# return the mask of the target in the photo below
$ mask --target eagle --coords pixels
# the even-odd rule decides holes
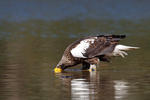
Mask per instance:
[[[62,72],[62,70],[66,69],[66,68],[74,66],[80,64],[82,64],[82,70],[96,71],[96,68],[99,63],[99,62],[103,61],[106,62],[110,62],[111,57],[116,56],[120,56],[124,58],[127,54],[128,55],[125,51],[135,49],[139,49],[139,47],[135,47],[118,44],[120,40],[125,38],[127,36],[125,35],[99,35],[97,36],[91,36],[82,38],[78,40],[77,40],[71,44],[65,49],[64,54],[63,54],[61,59],[57,65],[54,70],[56,72]]]

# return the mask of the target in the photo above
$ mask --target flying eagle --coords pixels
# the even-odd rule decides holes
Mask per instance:
[[[118,44],[118,42],[126,37],[125,35],[101,35],[97,36],[91,36],[80,39],[74,42],[68,46],[64,52],[64,53],[61,59],[54,70],[56,72],[60,72],[65,69],[69,67],[70,67],[74,66],[78,64],[82,64],[82,69],[84,70],[88,69],[92,70],[96,70],[96,68],[97,64],[101,61],[104,61],[109,62],[111,56],[118,56],[125,57],[123,56],[128,55],[125,51],[133,49],[137,49],[140,47],[134,47],[122,45]]]

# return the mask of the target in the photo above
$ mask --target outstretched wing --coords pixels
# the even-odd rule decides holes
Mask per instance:
[[[121,39],[125,38],[125,35],[111,35],[105,36],[107,35],[103,36],[105,35],[101,35],[96,37],[98,38],[95,40],[93,44],[92,43],[88,49],[86,49],[86,53],[83,54],[85,57],[90,58],[102,55],[111,55],[115,47]]]

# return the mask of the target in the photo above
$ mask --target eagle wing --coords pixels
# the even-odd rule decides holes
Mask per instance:
[[[69,46],[68,48],[71,48],[70,51],[73,57],[80,58],[90,58],[102,55],[108,55],[112,54],[113,51],[115,47],[121,39],[125,38],[125,35],[98,35],[100,36],[90,37],[84,38],[76,41]]]
[[[96,39],[95,39],[94,43],[93,43],[88,47],[90,48],[87,48],[85,53],[82,54],[87,58],[91,58],[102,55],[111,55],[115,47],[121,39],[125,38],[125,35],[101,35],[96,37],[98,38]]]

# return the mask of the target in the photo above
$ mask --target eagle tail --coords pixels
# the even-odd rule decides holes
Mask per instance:
[[[139,49],[139,47],[135,47],[122,45],[116,45],[115,49],[116,48],[120,50],[126,51],[130,50]]]
[[[124,58],[126,56],[124,55],[128,55],[125,51],[137,49],[141,48],[139,47],[135,47],[122,45],[116,45],[115,50],[114,48],[113,55],[116,56],[120,56]]]

